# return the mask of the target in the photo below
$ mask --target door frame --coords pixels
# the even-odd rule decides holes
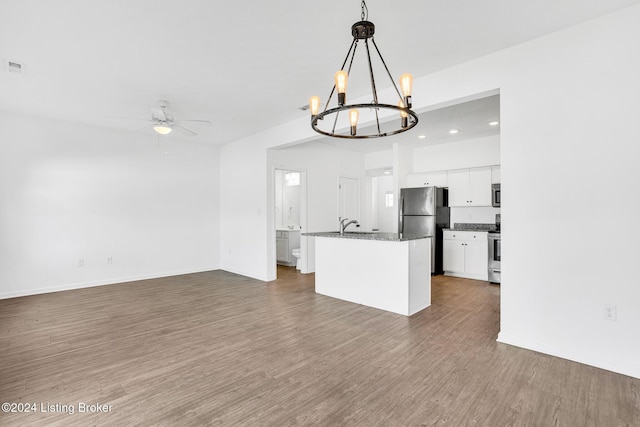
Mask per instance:
[[[276,231],[275,202],[275,175],[277,170],[295,172],[300,172],[300,233],[306,232],[308,228],[308,199],[307,176],[307,172],[306,168],[292,167],[285,165],[272,165],[271,169],[270,200],[269,204],[272,211],[270,217],[270,228],[272,232],[271,244],[273,257],[271,263],[273,270],[273,276],[277,279]],[[307,238],[300,235],[301,267],[301,273],[309,273],[308,262],[308,249]]]

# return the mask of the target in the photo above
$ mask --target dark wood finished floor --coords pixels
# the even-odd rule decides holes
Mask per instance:
[[[640,380],[495,342],[499,327],[499,287],[484,282],[440,276],[433,278],[433,306],[409,318],[314,294],[313,275],[300,275],[292,268],[279,268],[279,279],[268,284],[222,271],[209,272],[5,300],[0,300],[0,402],[37,403],[36,413],[0,413],[0,426],[46,425],[171,425],[273,426],[306,425],[409,426],[413,425],[476,426],[640,426]],[[78,413],[79,403],[112,405],[107,413]],[[56,412],[55,404],[74,407],[74,414]],[[43,414],[40,404],[55,406]]]

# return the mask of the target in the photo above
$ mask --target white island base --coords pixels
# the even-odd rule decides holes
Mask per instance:
[[[431,243],[429,238],[396,241],[350,238],[322,237],[317,234],[315,239],[316,263],[315,290],[320,294],[408,316],[422,310],[431,305]]]

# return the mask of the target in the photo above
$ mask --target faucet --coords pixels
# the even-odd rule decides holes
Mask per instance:
[[[343,235],[347,227],[352,224],[356,224],[358,227],[359,225],[357,220],[352,220],[346,223],[344,222],[350,220],[347,218],[343,218],[345,219],[340,220],[340,235]]]

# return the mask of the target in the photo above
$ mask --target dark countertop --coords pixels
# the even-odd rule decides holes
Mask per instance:
[[[448,230],[459,231],[466,231],[485,232],[492,231],[496,230],[496,225],[488,223],[456,223]]]
[[[430,238],[430,236],[424,235],[390,233],[374,232],[346,232],[341,236],[339,232],[336,231],[332,232],[302,233],[302,236],[319,237],[344,238],[349,239],[374,240],[379,241],[395,241],[397,242],[415,240],[419,239]]]

